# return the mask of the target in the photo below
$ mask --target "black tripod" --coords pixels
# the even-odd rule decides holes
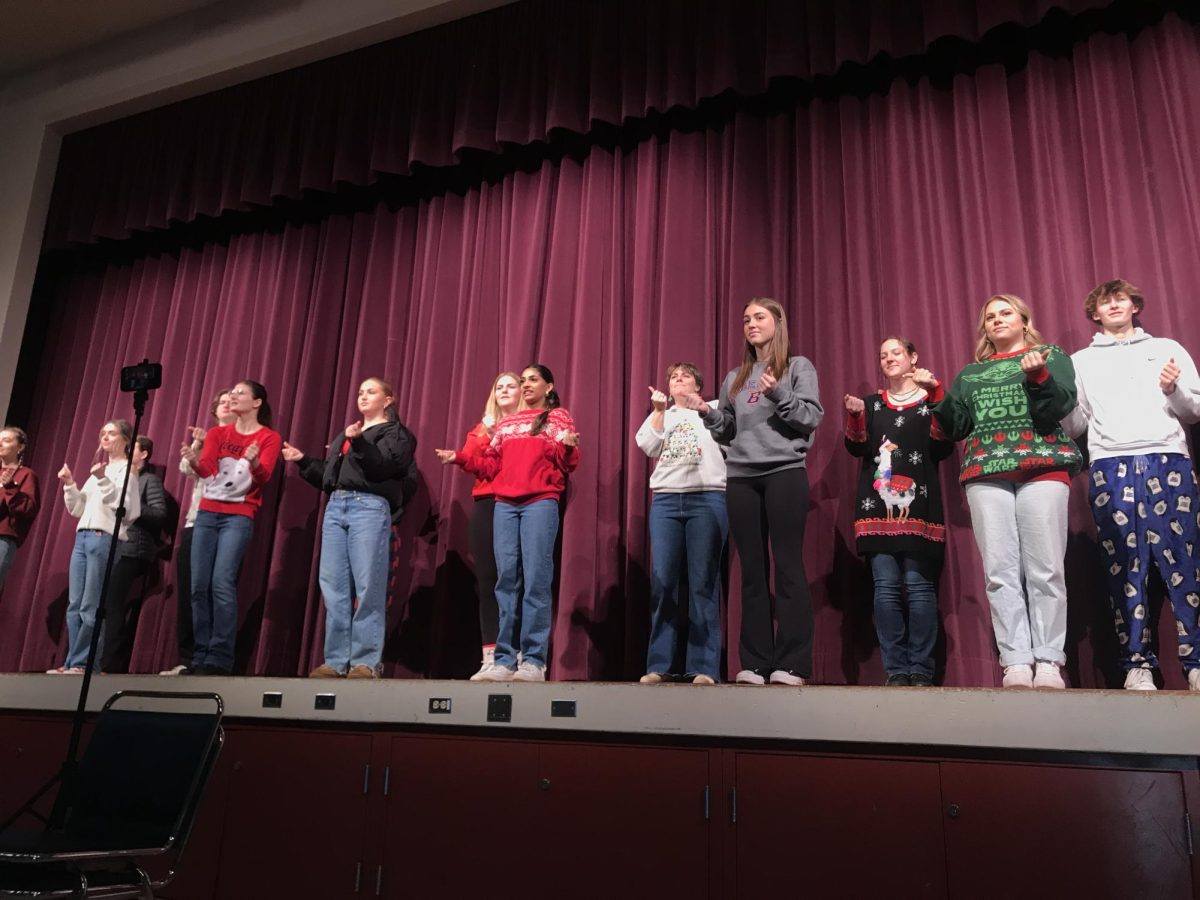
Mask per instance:
[[[28,813],[44,823],[48,830],[63,830],[71,807],[78,764],[78,753],[87,701],[103,626],[109,583],[117,555],[120,530],[126,513],[125,502],[132,466],[132,456],[150,389],[161,385],[161,366],[144,361],[142,365],[122,368],[121,389],[132,391],[135,414],[132,436],[126,449],[127,464],[115,511],[115,520],[91,639],[76,710],[72,720],[72,728],[66,757],[58,773],[11,816],[0,825],[0,832],[5,831],[24,814]],[[32,807],[57,784],[62,784],[49,817],[43,817]]]

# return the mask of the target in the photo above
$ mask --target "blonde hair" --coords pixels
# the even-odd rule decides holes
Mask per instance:
[[[496,389],[500,380],[505,377],[512,378],[520,388],[520,376],[512,371],[503,371],[497,375],[493,382],[485,407],[484,417],[490,417],[493,423],[499,422],[503,414],[496,400]],[[515,411],[520,411],[526,408],[522,396],[518,392],[518,404]]]
[[[983,361],[996,355],[997,351],[995,346],[987,335],[985,323],[988,308],[993,302],[1001,301],[1006,303],[1016,310],[1022,319],[1026,348],[1032,349],[1045,344],[1045,339],[1032,323],[1031,312],[1027,303],[1016,294],[995,294],[988,298],[980,311],[977,328],[977,342],[974,354],[975,362]]]
[[[773,375],[778,379],[787,371],[789,352],[788,328],[786,315],[781,304],[771,298],[754,298],[745,305],[744,310],[753,305],[759,306],[771,313],[775,320],[776,329],[769,348],[768,364]],[[729,390],[729,398],[734,397],[746,382],[758,358],[756,349],[747,339],[744,344],[744,357]]]

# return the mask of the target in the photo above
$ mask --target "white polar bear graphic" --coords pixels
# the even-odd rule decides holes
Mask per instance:
[[[244,500],[252,484],[250,464],[247,460],[228,457],[220,457],[218,465],[218,471],[205,486],[204,495],[207,499],[226,502],[240,502]]]

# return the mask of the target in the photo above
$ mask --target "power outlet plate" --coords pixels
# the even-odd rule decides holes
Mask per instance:
[[[551,705],[551,717],[576,717],[576,701],[572,700],[552,700]]]
[[[336,705],[336,695],[332,693],[321,693],[315,695],[314,702],[314,709],[319,710],[334,710]]]
[[[488,696],[487,711],[487,722],[510,722],[512,715],[512,694],[492,694]]]
[[[262,696],[262,707],[269,709],[278,709],[282,707],[283,703],[283,696],[282,692],[264,692]]]

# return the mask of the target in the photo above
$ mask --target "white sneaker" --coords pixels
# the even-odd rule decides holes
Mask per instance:
[[[186,667],[184,664],[179,664],[172,668],[158,672],[160,676],[180,676]]]
[[[1036,661],[1035,666],[1035,672],[1032,683],[1033,688],[1065,689],[1066,685],[1061,675],[1060,667],[1057,663],[1042,661]]]
[[[735,683],[739,684],[760,685],[766,684],[763,676],[756,671],[743,669],[736,674],[735,679]]]
[[[1003,688],[1033,688],[1033,671],[1031,666],[1027,664],[1017,664],[1005,668],[1002,683]]]
[[[487,676],[495,666],[494,658],[495,650],[494,645],[489,647],[484,647],[482,651],[482,664],[480,669],[470,677],[470,681],[478,682],[490,680]]]
[[[482,670],[471,678],[472,681],[486,682],[509,682],[514,680],[517,670],[497,664],[493,664],[486,672]]]
[[[802,677],[789,670],[776,670],[771,673],[769,680],[771,684],[779,684],[793,686],[802,686],[806,683]]]
[[[1200,668],[1191,668],[1188,672],[1188,679],[1189,691],[1200,692]]]
[[[520,682],[543,682],[546,680],[545,675],[545,667],[536,664],[528,661],[522,660],[515,673],[512,680]]]
[[[639,678],[639,683],[644,684],[655,684],[662,683],[665,679],[663,675],[659,673],[647,673]]]
[[[1140,667],[1128,669],[1124,685],[1124,689],[1134,691],[1153,691],[1157,689],[1153,678],[1153,673],[1151,669]]]

